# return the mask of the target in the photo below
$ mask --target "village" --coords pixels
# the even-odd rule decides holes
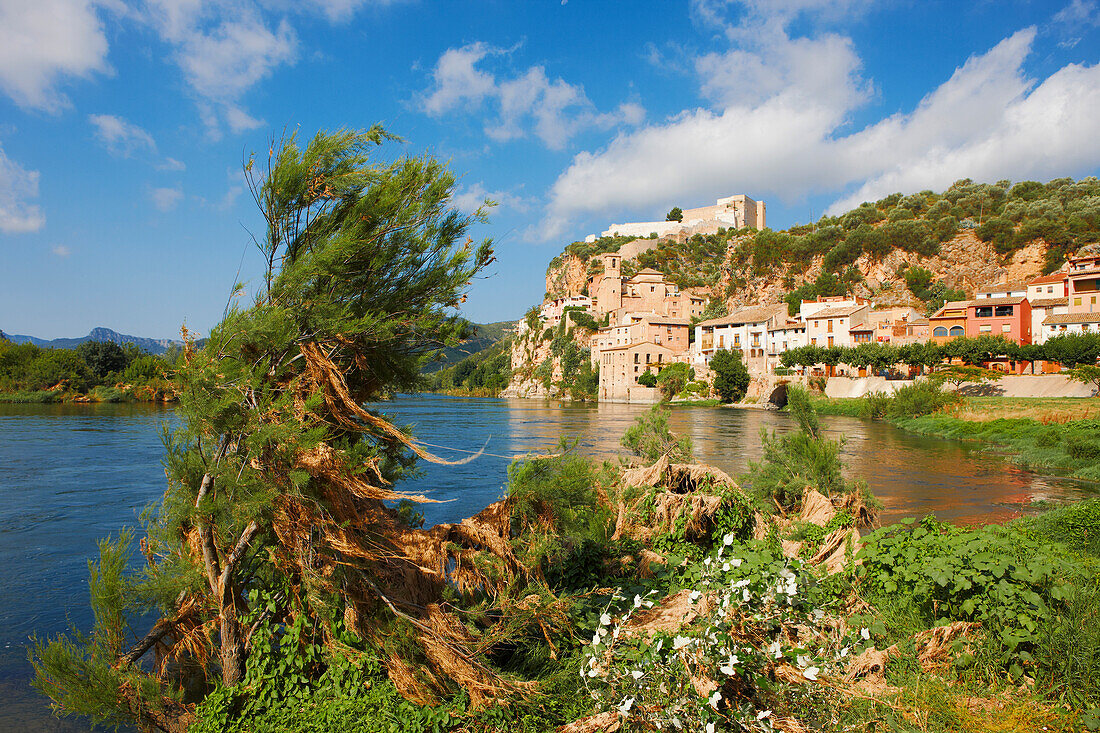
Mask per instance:
[[[588,342],[592,363],[599,366],[599,400],[653,402],[659,398],[645,374],[656,374],[671,363],[689,363],[698,379],[709,379],[709,363],[718,350],[738,352],[753,377],[812,373],[833,376],[867,376],[867,369],[845,365],[811,367],[782,365],[783,353],[805,346],[854,347],[869,343],[901,345],[931,341],[939,345],[960,337],[998,336],[1018,345],[1039,344],[1056,335],[1100,332],[1100,247],[1085,247],[1067,261],[1061,270],[1023,282],[990,283],[977,289],[972,300],[948,301],[929,316],[910,306],[883,305],[855,296],[827,296],[801,301],[793,316],[786,302],[749,304],[718,318],[701,319],[711,298],[690,289],[681,290],[656,269],[645,268],[628,277],[622,264],[656,242],[652,237],[681,238],[698,233],[712,233],[726,226],[764,228],[764,203],[741,195],[719,199],[716,206],[683,211],[684,221],[615,224],[602,235],[651,236],[626,243],[617,252],[601,253],[582,293],[548,299],[539,310],[541,328],[556,327],[573,313],[585,313],[604,325],[591,333]],[[1024,364],[992,361],[989,368],[1023,374]],[[1044,362],[1037,369],[1056,373],[1061,365]],[[518,334],[529,327],[521,320]]]

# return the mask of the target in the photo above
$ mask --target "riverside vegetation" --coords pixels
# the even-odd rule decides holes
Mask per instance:
[[[175,397],[170,375],[181,353],[179,348],[173,346],[162,356],[152,355],[130,343],[120,345],[109,342],[88,341],[73,349],[43,348],[30,343],[16,344],[0,337],[0,402],[31,403],[68,402],[72,401],[87,402],[172,401]]]
[[[189,342],[173,375],[182,427],[166,439],[167,492],[145,515],[137,562],[132,528],[103,540],[88,576],[94,627],[31,643],[36,685],[62,714],[84,715],[99,723],[166,731],[444,731],[749,730],[1054,730],[1100,725],[1100,625],[1094,622],[1100,585],[1100,506],[1090,501],[1002,527],[960,530],[928,518],[871,532],[876,502],[841,474],[840,443],[823,436],[807,395],[795,387],[788,396],[798,431],[765,437],[765,455],[739,483],[719,470],[690,463],[691,441],[670,434],[659,409],[643,417],[624,439],[634,457],[620,464],[582,459],[565,442],[556,453],[517,460],[509,467],[506,497],[460,523],[423,528],[412,498],[392,487],[418,459],[439,462],[409,434],[361,405],[418,382],[423,359],[469,334],[453,311],[470,279],[492,261],[491,245],[462,239],[473,220],[449,207],[455,179],[429,157],[372,163],[370,152],[391,137],[378,128],[275,141],[262,181],[245,171],[265,222],[266,278],[251,307],[231,310],[201,349]]]

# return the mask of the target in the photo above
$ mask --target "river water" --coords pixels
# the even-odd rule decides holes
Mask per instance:
[[[86,723],[52,719],[44,700],[28,687],[31,671],[26,659],[26,641],[31,635],[48,636],[64,631],[70,622],[85,631],[91,624],[87,590],[87,559],[96,553],[95,541],[127,525],[136,525],[141,510],[160,499],[165,487],[161,426],[174,423],[172,411],[155,405],[98,405],[0,405],[0,731],[87,731]],[[470,399],[421,396],[401,397],[379,406],[397,422],[414,425],[415,435],[445,457],[459,458],[484,448],[485,453],[469,464],[453,466],[424,465],[421,475],[400,487],[440,501],[420,507],[429,525],[472,515],[503,495],[510,456],[555,449],[561,436],[578,439],[581,453],[611,459],[620,452],[618,441],[626,427],[647,408],[641,406],[564,404],[527,400]],[[849,477],[863,479],[884,504],[883,522],[935,512],[939,517],[960,523],[1003,521],[1021,513],[1033,500],[1079,498],[1092,490],[1080,483],[1021,470],[1001,458],[959,442],[906,434],[887,424],[840,417],[822,417],[823,426],[832,437],[846,437],[844,452]],[[699,461],[717,465],[735,477],[760,455],[760,429],[784,432],[795,427],[788,415],[757,410],[685,407],[672,410],[671,429],[692,436]]]

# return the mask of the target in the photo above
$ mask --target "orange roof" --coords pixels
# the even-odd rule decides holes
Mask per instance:
[[[1058,272],[1034,278],[1027,283],[1029,285],[1037,285],[1051,283],[1061,282],[1066,278],[1066,273],[1062,272]]]

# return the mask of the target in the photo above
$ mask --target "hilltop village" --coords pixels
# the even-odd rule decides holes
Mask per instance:
[[[973,299],[949,300],[928,316],[914,307],[849,294],[806,298],[794,303],[749,302],[731,309],[705,288],[680,288],[657,269],[629,267],[638,256],[663,242],[682,242],[697,234],[711,234],[726,228],[765,228],[765,203],[742,195],[719,199],[715,206],[684,210],[682,221],[614,224],[601,236],[636,237],[592,258],[582,285],[565,294],[550,298],[518,324],[512,348],[513,380],[506,395],[542,397],[544,386],[560,376],[560,345],[555,355],[551,334],[569,334],[575,349],[587,354],[598,377],[597,399],[604,401],[655,402],[660,397],[650,377],[671,363],[688,363],[699,383],[712,381],[709,363],[717,350],[737,351],[753,377],[829,375],[866,377],[867,369],[847,365],[783,366],[783,353],[806,346],[853,347],[870,343],[901,345],[932,341],[940,345],[959,337],[998,336],[1019,345],[1040,344],[1053,335],[1100,331],[1100,250],[1095,245],[1084,247],[1056,272],[1018,282],[989,282],[975,288]],[[990,363],[990,368],[1022,372],[1023,363]],[[523,370],[523,365],[541,365],[542,375]],[[1039,363],[1038,370],[1057,371],[1060,365]],[[726,314],[706,318],[713,305]]]

